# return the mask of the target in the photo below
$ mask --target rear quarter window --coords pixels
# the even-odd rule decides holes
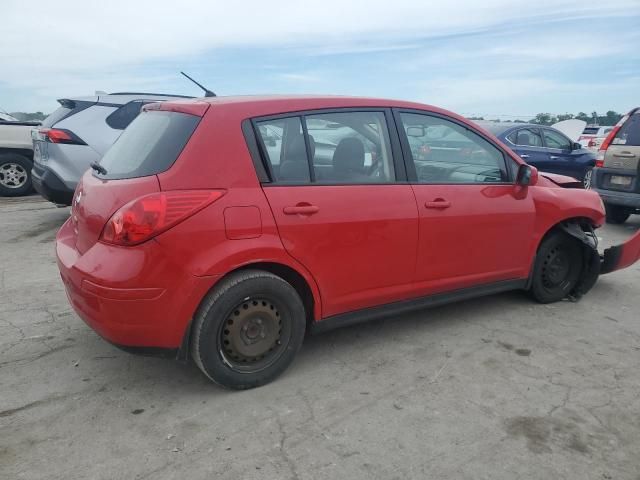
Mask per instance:
[[[640,146],[640,113],[637,113],[629,117],[629,118],[618,132],[612,143],[615,145]]]
[[[100,163],[107,171],[105,175],[93,173],[100,178],[111,179],[121,179],[147,176],[157,174],[167,170],[172,166],[184,148],[200,121],[200,117],[183,113],[162,111],[141,112],[106,153]]]

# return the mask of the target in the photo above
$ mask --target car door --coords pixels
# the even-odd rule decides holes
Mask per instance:
[[[549,162],[545,171],[573,177],[581,180],[584,175],[584,168],[578,160],[578,155],[572,149],[573,142],[567,137],[558,131],[548,128],[541,128],[544,145],[549,155]]]
[[[527,163],[541,169],[549,163],[549,153],[544,147],[541,134],[537,127],[526,127],[517,129],[509,133],[506,137],[512,149]]]
[[[408,176],[416,196],[420,218],[418,251],[415,280],[425,294],[435,293],[527,277],[531,260],[528,252],[535,219],[535,208],[529,190],[514,184],[515,162],[487,138],[455,120],[440,115],[409,111],[398,111],[395,115],[405,155]],[[423,157],[415,157],[410,147],[409,136],[418,137],[430,153]]]
[[[311,273],[318,285],[322,300],[322,312],[324,317],[400,300],[408,295],[415,267],[418,232],[418,222],[415,198],[411,188],[403,179],[404,174],[397,137],[393,138],[386,124],[391,112],[381,110],[361,111],[340,110],[253,121],[259,138],[267,130],[283,132],[280,152],[263,148],[272,180],[263,189],[271,207],[284,248]]]

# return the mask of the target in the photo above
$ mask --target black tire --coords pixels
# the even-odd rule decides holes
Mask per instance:
[[[246,270],[232,274],[213,289],[204,299],[195,315],[191,340],[191,352],[196,365],[214,382],[230,389],[247,389],[261,386],[275,379],[289,366],[303,342],[306,324],[306,317],[303,303],[295,289],[283,279],[266,271],[256,270]]]
[[[26,195],[32,191],[32,186],[31,171],[33,167],[31,160],[22,155],[14,153],[4,153],[0,155],[0,196],[5,196],[10,197]]]
[[[582,246],[578,240],[561,231],[555,231],[544,238],[538,250],[532,278],[530,293],[535,300],[541,303],[550,303],[559,301],[568,296],[578,282],[583,269]]]
[[[607,223],[614,224],[622,224],[628,219],[630,215],[630,211],[625,207],[619,206],[617,205],[605,204],[606,215],[606,219]]]

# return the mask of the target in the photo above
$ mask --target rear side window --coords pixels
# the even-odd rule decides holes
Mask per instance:
[[[613,140],[612,144],[634,146],[640,146],[640,113],[636,113],[627,120],[618,132]]]
[[[160,173],[171,167],[185,146],[200,121],[200,117],[183,113],[162,111],[152,111],[143,113],[137,117],[105,154],[100,163],[107,171],[106,175],[97,175],[101,178],[112,179],[119,179],[132,178],[152,175]]]
[[[273,180],[282,183],[305,184],[311,183],[324,184],[365,184],[394,182],[395,177],[389,137],[384,112],[359,112],[349,111],[308,115],[255,122],[264,154],[267,158]]]
[[[256,123],[266,156],[271,168],[272,175],[274,180],[283,183],[308,183],[310,179],[310,174],[302,125],[300,117],[290,117],[274,120],[263,121]]]
[[[122,130],[126,128],[139,114],[143,105],[151,102],[147,102],[139,100],[135,100],[123,105],[109,115],[105,120],[108,125],[112,128]]]
[[[537,130],[529,129],[520,129],[513,133],[508,136],[509,140],[516,145],[522,146],[541,147],[543,146],[542,139],[540,134]]]

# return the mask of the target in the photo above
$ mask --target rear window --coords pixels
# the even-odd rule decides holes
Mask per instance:
[[[616,136],[613,140],[612,144],[617,145],[640,146],[640,113],[636,113],[629,118],[618,132]]]
[[[79,101],[63,99],[59,101],[62,105],[48,116],[42,123],[42,127],[50,128],[60,121],[85,109],[88,108],[96,102]]]
[[[101,178],[112,179],[119,179],[132,178],[153,175],[165,171],[171,167],[185,146],[200,121],[200,117],[183,113],[160,111],[152,111],[140,114],[129,126],[105,154],[100,163],[107,171],[107,175],[94,174]]]
[[[585,127],[582,133],[585,134],[597,134],[600,128],[601,127]]]

